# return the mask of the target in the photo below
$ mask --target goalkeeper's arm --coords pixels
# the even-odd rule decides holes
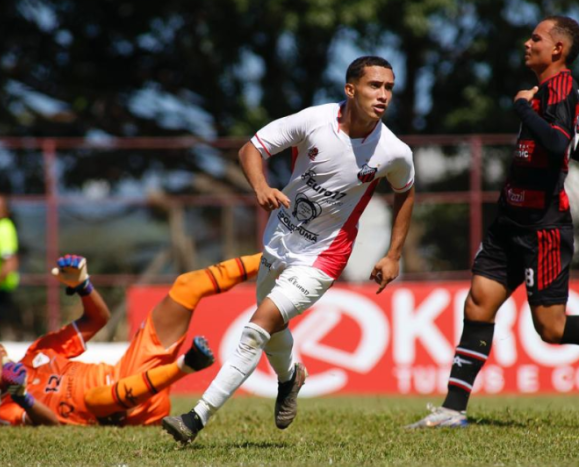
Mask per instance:
[[[25,424],[38,425],[45,425],[54,426],[60,424],[57,417],[51,409],[38,400],[34,400],[32,407],[25,409],[26,413],[26,417]]]
[[[30,425],[58,425],[59,423],[57,416],[49,407],[35,399],[27,390],[28,375],[25,367],[21,362],[17,363],[9,361],[2,365],[0,380],[13,401],[23,409],[26,414],[24,423]]]
[[[66,291],[68,295],[78,294],[81,298],[83,305],[83,315],[76,322],[77,327],[82,336],[85,341],[91,338],[110,320],[111,312],[99,293],[94,289],[87,271],[87,262],[85,258],[77,255],[66,255],[58,259],[57,264],[59,266],[52,270],[52,274],[62,283],[67,286]]]

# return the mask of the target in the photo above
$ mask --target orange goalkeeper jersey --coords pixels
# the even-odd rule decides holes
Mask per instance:
[[[47,334],[36,341],[30,346],[21,362],[26,366],[28,377],[28,390],[32,395],[50,408],[58,416],[60,423],[81,425],[96,424],[96,418],[87,409],[84,402],[84,395],[87,390],[94,387],[109,384],[113,381],[114,367],[105,363],[91,364],[71,361],[70,359],[82,354],[87,348],[74,322],[57,331]],[[4,397],[0,406],[0,420],[13,424],[23,424],[24,410],[11,401],[9,397]]]

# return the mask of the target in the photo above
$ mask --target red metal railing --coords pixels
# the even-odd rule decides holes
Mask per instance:
[[[207,141],[192,137],[179,138],[108,138],[97,141],[93,141],[80,138],[0,138],[0,145],[5,148],[18,149],[37,150],[42,153],[44,176],[46,191],[44,195],[20,195],[11,197],[14,202],[29,203],[46,203],[46,264],[54,264],[58,254],[59,236],[58,207],[82,202],[59,194],[57,188],[58,184],[56,167],[59,150],[70,150],[93,149],[98,150],[121,149],[159,150],[188,149],[200,143],[218,149],[229,150],[233,152],[244,144],[247,139],[221,139],[213,141]],[[469,190],[461,192],[454,191],[430,193],[418,192],[416,196],[416,204],[439,203],[467,203],[470,209],[469,227],[470,231],[469,251],[472,259],[481,241],[483,203],[494,202],[499,194],[494,191],[482,191],[482,179],[483,147],[487,145],[508,145],[514,143],[514,135],[437,135],[431,136],[415,135],[401,138],[412,147],[436,146],[468,144],[471,157]],[[59,285],[47,274],[23,274],[23,284],[34,285],[45,285],[47,292],[48,329],[55,329],[60,325],[59,304]],[[201,196],[177,196],[172,198],[172,202],[177,202],[192,206],[212,206],[255,205],[253,195],[237,195],[231,197]],[[97,282],[101,284],[129,284],[135,280],[136,276],[126,275],[100,276]],[[121,203],[125,205],[144,205],[148,201],[143,197],[109,197],[99,202]],[[257,210],[258,232],[262,232],[267,220],[267,213]],[[255,246],[259,248],[260,236],[258,235]],[[384,197],[390,202],[392,198],[388,195]]]

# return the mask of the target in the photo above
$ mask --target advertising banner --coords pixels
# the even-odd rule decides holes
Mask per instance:
[[[387,287],[380,295],[376,295],[377,286],[369,284],[362,285],[338,284],[331,288],[316,305],[289,324],[295,339],[294,354],[297,360],[304,362],[310,375],[300,395],[311,396],[334,394],[407,394],[424,395],[445,393],[447,380],[454,355],[454,348],[461,335],[464,301],[468,292],[469,282],[429,282],[425,283],[401,283]],[[514,393],[565,393],[579,389],[579,346],[568,345],[558,346],[543,343],[534,329],[524,287],[520,287],[499,311],[491,355],[478,378],[475,391],[483,394]],[[218,360],[211,368],[185,378],[174,386],[174,393],[203,392],[211,381],[228,355],[236,348],[242,329],[255,310],[255,284],[243,284],[226,293],[202,300],[194,314],[185,346],[189,346],[193,336],[199,334],[206,336]],[[128,293],[128,308],[131,333],[135,332],[154,305],[165,296],[170,288],[163,286],[133,286]],[[242,386],[244,393],[275,398],[277,391],[277,380],[264,355],[256,371]],[[568,309],[568,314],[579,314],[579,281],[572,281]]]

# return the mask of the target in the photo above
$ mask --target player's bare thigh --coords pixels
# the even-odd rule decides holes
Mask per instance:
[[[509,290],[502,284],[496,281],[480,275],[474,275],[472,279],[470,290],[465,303],[465,308],[464,312],[465,318],[471,321],[488,322],[494,322],[497,313],[502,304],[507,300],[510,294]]]
[[[187,332],[192,314],[192,311],[177,302],[168,295],[156,305],[152,312],[152,320],[158,340],[164,348],[169,348],[179,340]]]
[[[265,298],[258,307],[249,322],[256,324],[269,333],[270,335],[283,329],[288,325],[284,321],[284,319],[277,306],[271,299]]]

